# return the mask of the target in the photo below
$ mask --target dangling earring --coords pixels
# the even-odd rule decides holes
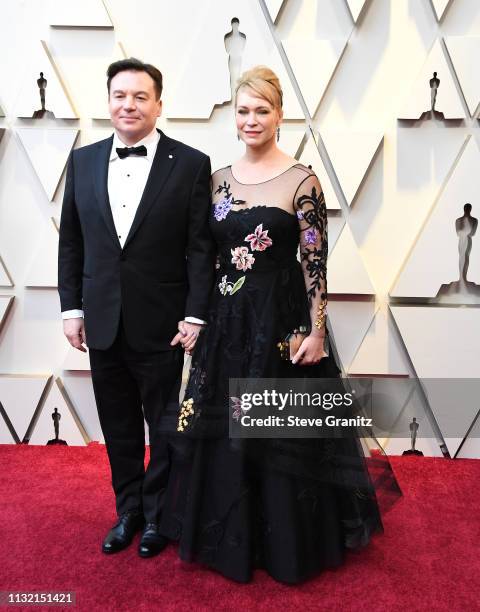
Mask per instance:
[[[237,134],[237,140],[240,141],[240,137],[238,131]]]
[[[276,137],[277,142],[279,141],[280,137],[280,126],[278,126],[277,129],[277,139]]]

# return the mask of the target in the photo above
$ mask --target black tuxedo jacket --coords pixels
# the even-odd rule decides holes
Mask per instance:
[[[108,168],[113,137],[73,151],[69,159],[60,228],[59,253],[59,291],[62,311],[83,308],[87,343],[90,348],[107,349],[115,339],[121,314],[128,343],[133,349],[146,352],[170,349],[170,341],[177,332],[177,323],[187,315],[206,320],[208,300],[214,277],[214,249],[208,223],[211,202],[210,179],[210,160],[206,155],[161,133],[149,176],[129,234],[122,250],[116,233],[107,190]]]

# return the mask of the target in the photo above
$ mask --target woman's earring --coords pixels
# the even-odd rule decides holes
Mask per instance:
[[[238,131],[237,134],[237,140],[240,141],[240,137]]]
[[[280,137],[280,126],[278,126],[277,129],[277,142],[279,141]]]

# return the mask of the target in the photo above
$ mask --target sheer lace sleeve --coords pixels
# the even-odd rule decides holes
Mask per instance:
[[[298,188],[294,198],[294,204],[300,228],[300,258],[303,270],[310,309],[311,325],[312,333],[319,335],[325,335],[327,296],[327,265],[328,247],[327,224],[327,213],[324,195],[318,179],[314,173],[302,181]]]

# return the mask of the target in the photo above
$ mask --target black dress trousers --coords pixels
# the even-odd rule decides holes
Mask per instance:
[[[119,329],[113,344],[106,350],[93,349],[89,351],[93,385],[100,422],[104,436],[112,473],[112,483],[116,498],[116,508],[119,515],[130,510],[143,510],[146,522],[159,522],[162,512],[170,465],[170,453],[168,441],[168,433],[160,431],[160,419],[170,402],[170,410],[178,404],[183,364],[183,350],[179,348],[155,352],[137,352],[128,345],[122,320]],[[144,416],[149,428],[150,458],[148,466],[144,469],[145,446]]]

